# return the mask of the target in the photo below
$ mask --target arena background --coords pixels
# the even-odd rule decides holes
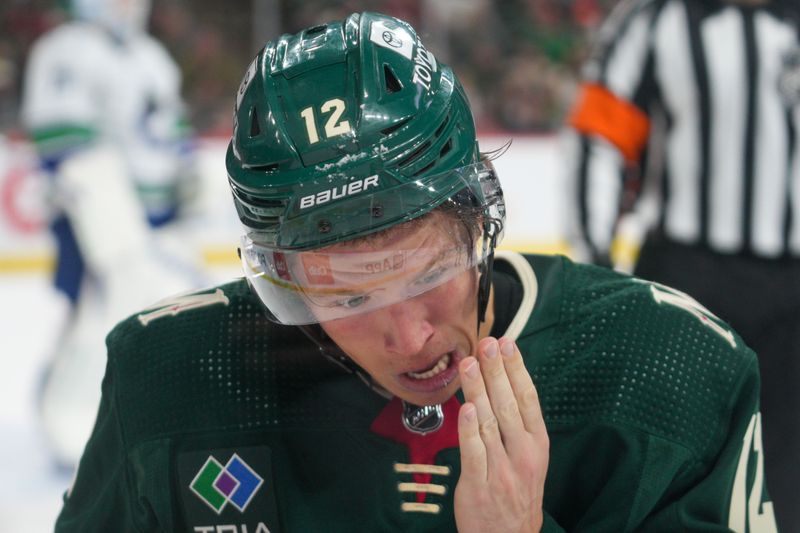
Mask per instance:
[[[577,73],[599,22],[614,4],[614,0],[374,0],[335,2],[319,0],[154,0],[151,28],[177,59],[184,74],[184,90],[197,143],[199,182],[193,213],[173,236],[193,250],[212,283],[239,275],[235,252],[239,231],[226,183],[223,156],[230,130],[232,98],[247,64],[266,39],[356,11],[376,10],[404,18],[419,28],[429,49],[454,68],[466,86],[475,114],[483,151],[490,151],[510,145],[496,164],[506,192],[509,222],[503,247],[529,251],[569,253],[564,240],[564,157],[560,129],[575,92]],[[26,57],[31,43],[46,30],[65,19],[64,2],[37,0],[3,0],[0,6],[0,299],[0,469],[4,483],[0,483],[0,531],[49,531],[72,473],[54,467],[37,431],[35,412],[36,387],[47,353],[55,339],[63,309],[49,285],[53,246],[46,231],[48,212],[44,177],[37,171],[33,153],[18,125],[18,106]]]

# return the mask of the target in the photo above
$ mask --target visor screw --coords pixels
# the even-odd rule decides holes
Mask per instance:
[[[328,233],[331,231],[332,227],[331,223],[329,221],[325,220],[320,220],[318,223],[318,231],[321,233]]]
[[[379,218],[383,216],[383,207],[380,205],[375,205],[370,208],[371,216],[374,218]]]

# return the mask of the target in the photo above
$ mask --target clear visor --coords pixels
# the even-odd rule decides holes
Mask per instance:
[[[291,325],[324,322],[357,315],[409,299],[436,288],[481,263],[488,252],[482,234],[471,240],[464,225],[455,221],[449,229],[439,224],[424,222],[410,227],[405,236],[402,227],[394,229],[401,233],[392,237],[390,243],[374,245],[367,240],[355,245],[338,245],[313,251],[280,251],[257,244],[248,235],[242,238],[241,257],[246,277],[261,299],[280,323]],[[405,246],[392,248],[392,242]]]

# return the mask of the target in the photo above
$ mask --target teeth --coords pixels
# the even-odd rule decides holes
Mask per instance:
[[[428,379],[433,377],[444,371],[448,367],[450,360],[449,354],[447,354],[441,358],[434,367],[429,370],[420,373],[412,372],[408,372],[407,375],[413,378],[418,379]]]

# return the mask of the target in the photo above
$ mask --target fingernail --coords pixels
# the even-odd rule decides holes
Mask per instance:
[[[498,352],[498,346],[496,341],[492,341],[486,346],[485,351],[485,355],[489,358],[495,358]]]
[[[500,348],[501,352],[504,356],[509,357],[513,355],[514,353],[514,342],[509,340],[502,344]]]
[[[478,368],[478,362],[473,360],[465,369],[465,372],[468,377],[473,378],[477,377],[479,371]]]

